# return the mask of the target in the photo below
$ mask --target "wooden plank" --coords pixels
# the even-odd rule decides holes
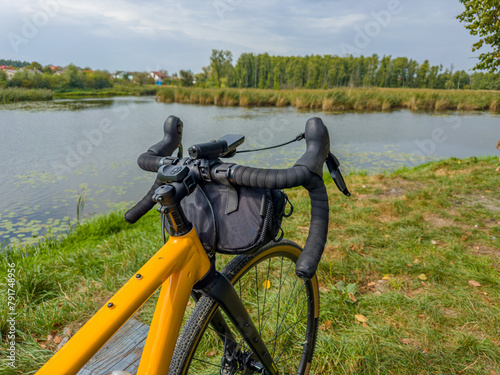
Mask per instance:
[[[137,373],[138,366],[147,335],[149,326],[142,323],[134,319],[129,319],[116,333],[87,363],[76,375],[108,375],[114,370],[122,370],[127,371],[134,375]]]

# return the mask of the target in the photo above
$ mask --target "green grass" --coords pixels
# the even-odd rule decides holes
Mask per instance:
[[[142,86],[130,85],[121,85],[117,84],[112,88],[103,89],[99,90],[92,90],[70,89],[59,90],[55,92],[54,97],[59,98],[82,98],[103,97],[126,96],[137,96],[156,95],[158,91],[158,86],[154,85],[146,85]]]
[[[205,104],[223,106],[241,106],[245,107],[260,106],[274,106],[281,107],[290,105],[299,109],[318,109],[331,112],[342,111],[386,111],[400,109],[435,111],[452,110],[463,110],[467,111],[486,110],[496,112],[500,111],[500,92],[496,91],[450,90],[412,89],[399,88],[395,89],[371,88],[341,88],[329,90],[308,90],[304,89],[286,90],[238,89],[233,88],[215,89],[172,87],[161,87],[158,92],[157,97],[159,101],[195,104]]]
[[[137,96],[156,95],[158,91],[158,86],[154,85],[134,86],[136,85],[116,85],[112,88],[96,90],[68,89],[57,90],[39,89],[11,88],[0,88],[0,103],[4,104],[9,103],[28,101],[49,101],[55,98],[68,98],[66,99],[79,98],[106,97],[123,96]]]
[[[498,158],[450,159],[379,175],[353,174],[345,178],[353,197],[343,197],[328,177],[327,187],[330,198],[330,228],[326,249],[318,271],[321,297],[320,328],[312,374],[489,374],[500,373],[500,173],[495,171]],[[126,224],[119,213],[112,213],[83,224],[61,241],[49,240],[37,247],[29,246],[15,249],[1,258],[0,283],[4,283],[8,263],[16,263],[17,333],[18,362],[15,370],[8,369],[2,359],[0,374],[31,374],[50,357],[57,345],[52,338],[63,336],[64,330],[74,332],[161,246],[158,213],[152,212],[133,226]],[[303,244],[307,235],[309,206],[307,193],[302,189],[293,189],[288,192],[296,213],[284,222],[286,237]],[[5,309],[0,317],[0,331],[4,340],[8,329]],[[7,307],[6,285],[1,286],[0,303]],[[141,320],[151,315],[151,307],[146,306],[138,315]]]
[[[26,101],[45,101],[53,99],[54,92],[50,90],[44,89],[35,89],[13,88],[0,88],[0,103],[8,103]]]

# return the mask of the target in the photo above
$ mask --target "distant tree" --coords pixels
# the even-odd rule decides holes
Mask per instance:
[[[82,88],[82,75],[81,73],[75,65],[71,64],[69,64],[66,68],[63,74],[64,77],[67,81],[69,87],[72,88]]]
[[[232,53],[229,51],[217,50],[213,49],[212,54],[210,58],[211,78],[213,78],[215,82],[216,87],[222,87],[223,78],[227,78],[226,79],[227,84],[229,84],[232,67]]]
[[[202,67],[202,72],[197,74],[195,74],[196,86],[201,87],[207,87],[207,83],[209,78],[210,70],[210,68],[208,67]]]
[[[179,72],[181,80],[181,85],[184,86],[193,86],[194,82],[194,76],[192,71],[190,70],[180,70]]]
[[[30,65],[30,63],[26,61],[12,60],[10,60],[0,59],[0,65],[4,65],[14,67],[19,68]]]
[[[7,76],[5,72],[1,70],[0,71],[0,87],[5,87],[7,84]]]
[[[36,62],[33,62],[26,68],[31,69],[37,69],[41,71],[43,71],[43,68],[41,64],[35,61]]]
[[[147,84],[153,84],[155,83],[153,78],[147,73],[139,72],[141,73],[134,73],[133,78],[133,83],[137,84],[141,86]]]
[[[476,70],[485,69],[492,73],[496,71],[500,71],[500,2],[497,0],[459,0],[465,7],[465,11],[456,17],[461,21],[467,23],[466,27],[472,35],[480,37],[479,41],[473,44],[472,51],[475,51],[488,44],[492,48],[492,52],[482,53],[479,56],[479,60],[474,69]]]

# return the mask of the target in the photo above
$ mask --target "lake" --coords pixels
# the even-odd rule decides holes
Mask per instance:
[[[0,188],[3,196],[0,202],[0,241],[34,241],[49,228],[52,233],[64,232],[77,221],[77,200],[86,199],[80,217],[86,217],[118,207],[128,207],[147,192],[155,178],[154,174],[141,171],[136,164],[136,157],[162,138],[162,124],[169,115],[179,116],[184,124],[184,151],[193,144],[219,138],[229,133],[246,135],[246,140],[240,149],[269,146],[290,140],[303,131],[306,120],[314,116],[321,117],[329,130],[333,150],[339,159],[344,172],[362,169],[371,172],[389,170],[405,165],[410,166],[437,159],[452,157],[460,158],[496,154],[495,146],[500,136],[500,115],[487,113],[417,113],[406,111],[383,113],[328,113],[309,111],[298,111],[293,108],[256,108],[224,107],[158,103],[151,97],[121,97],[105,99],[57,100],[50,102],[27,103],[0,105]],[[270,151],[238,155],[232,161],[244,164],[263,167],[283,167],[292,165],[305,149],[305,141]]]

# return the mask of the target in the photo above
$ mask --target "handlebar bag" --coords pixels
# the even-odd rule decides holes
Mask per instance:
[[[289,199],[284,192],[280,190],[259,189],[243,187],[229,188],[223,185],[211,183],[202,187],[198,186],[193,193],[182,200],[181,205],[187,218],[195,227],[202,244],[207,251],[213,251],[224,254],[237,254],[250,253],[273,240],[277,242],[283,238],[283,232],[281,228],[282,219],[285,215],[285,208]],[[237,209],[227,214],[227,203],[229,195],[234,193],[233,188],[237,193]]]

